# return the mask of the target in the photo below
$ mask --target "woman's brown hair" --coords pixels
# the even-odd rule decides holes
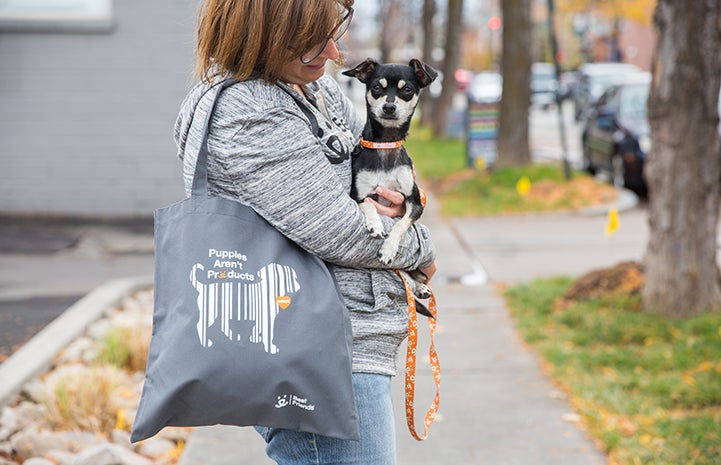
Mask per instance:
[[[203,81],[211,81],[216,74],[228,74],[239,81],[255,75],[269,82],[276,82],[283,67],[289,62],[328,39],[328,35],[342,18],[339,6],[350,8],[354,0],[204,0],[199,17],[197,55],[197,71]]]

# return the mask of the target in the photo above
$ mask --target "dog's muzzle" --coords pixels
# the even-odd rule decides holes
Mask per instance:
[[[393,103],[384,103],[382,107],[384,117],[385,116],[393,116],[395,113],[397,108],[395,104]]]

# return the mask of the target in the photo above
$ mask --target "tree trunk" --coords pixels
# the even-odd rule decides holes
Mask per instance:
[[[659,37],[653,63],[653,78],[648,105],[651,130],[652,148],[645,170],[649,193],[649,219],[650,235],[645,260],[645,282],[642,295],[645,310],[673,317],[691,316],[721,308],[721,288],[716,258],[719,199],[719,183],[721,178],[720,145],[717,129],[719,120],[717,106],[721,81],[721,4],[716,0],[696,0],[692,2],[676,0],[660,0],[653,17]]]
[[[382,25],[379,48],[381,53],[380,62],[389,62],[393,61],[393,53],[395,48],[406,45],[407,26],[406,17],[403,6],[403,0],[381,0],[378,13],[379,21]]]
[[[444,57],[442,88],[441,94],[436,103],[433,124],[433,135],[436,137],[442,137],[446,135],[446,130],[448,118],[448,113],[451,109],[456,90],[455,73],[460,63],[460,39],[463,29],[462,15],[463,5],[463,0],[448,0],[448,13],[446,29],[445,58]]]
[[[434,40],[435,36],[433,26],[433,20],[436,11],[435,0],[423,0],[422,23],[422,32],[423,36],[422,49],[422,60],[429,65],[433,65],[432,60],[432,52],[434,44]],[[433,103],[434,103],[429,91],[427,90],[421,94],[419,105],[420,113],[420,122],[421,126],[427,126],[431,120]]]
[[[503,21],[501,70],[503,77],[503,95],[500,106],[498,140],[498,153],[497,166],[517,166],[530,163],[529,132],[530,72],[532,59],[531,54],[531,35],[532,29],[530,0],[502,0]]]

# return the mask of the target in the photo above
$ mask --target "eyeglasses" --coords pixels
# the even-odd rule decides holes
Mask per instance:
[[[303,64],[308,64],[317,58],[323,51],[326,47],[329,39],[336,43],[341,39],[348,29],[352,19],[354,10],[353,8],[349,8],[342,20],[331,32],[327,37],[326,40],[316,46],[309,52],[302,55],[300,59]]]

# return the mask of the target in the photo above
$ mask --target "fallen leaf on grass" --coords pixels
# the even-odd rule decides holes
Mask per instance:
[[[567,413],[562,415],[562,420],[568,422],[572,423],[576,423],[581,421],[581,417],[579,414],[573,413]]]

